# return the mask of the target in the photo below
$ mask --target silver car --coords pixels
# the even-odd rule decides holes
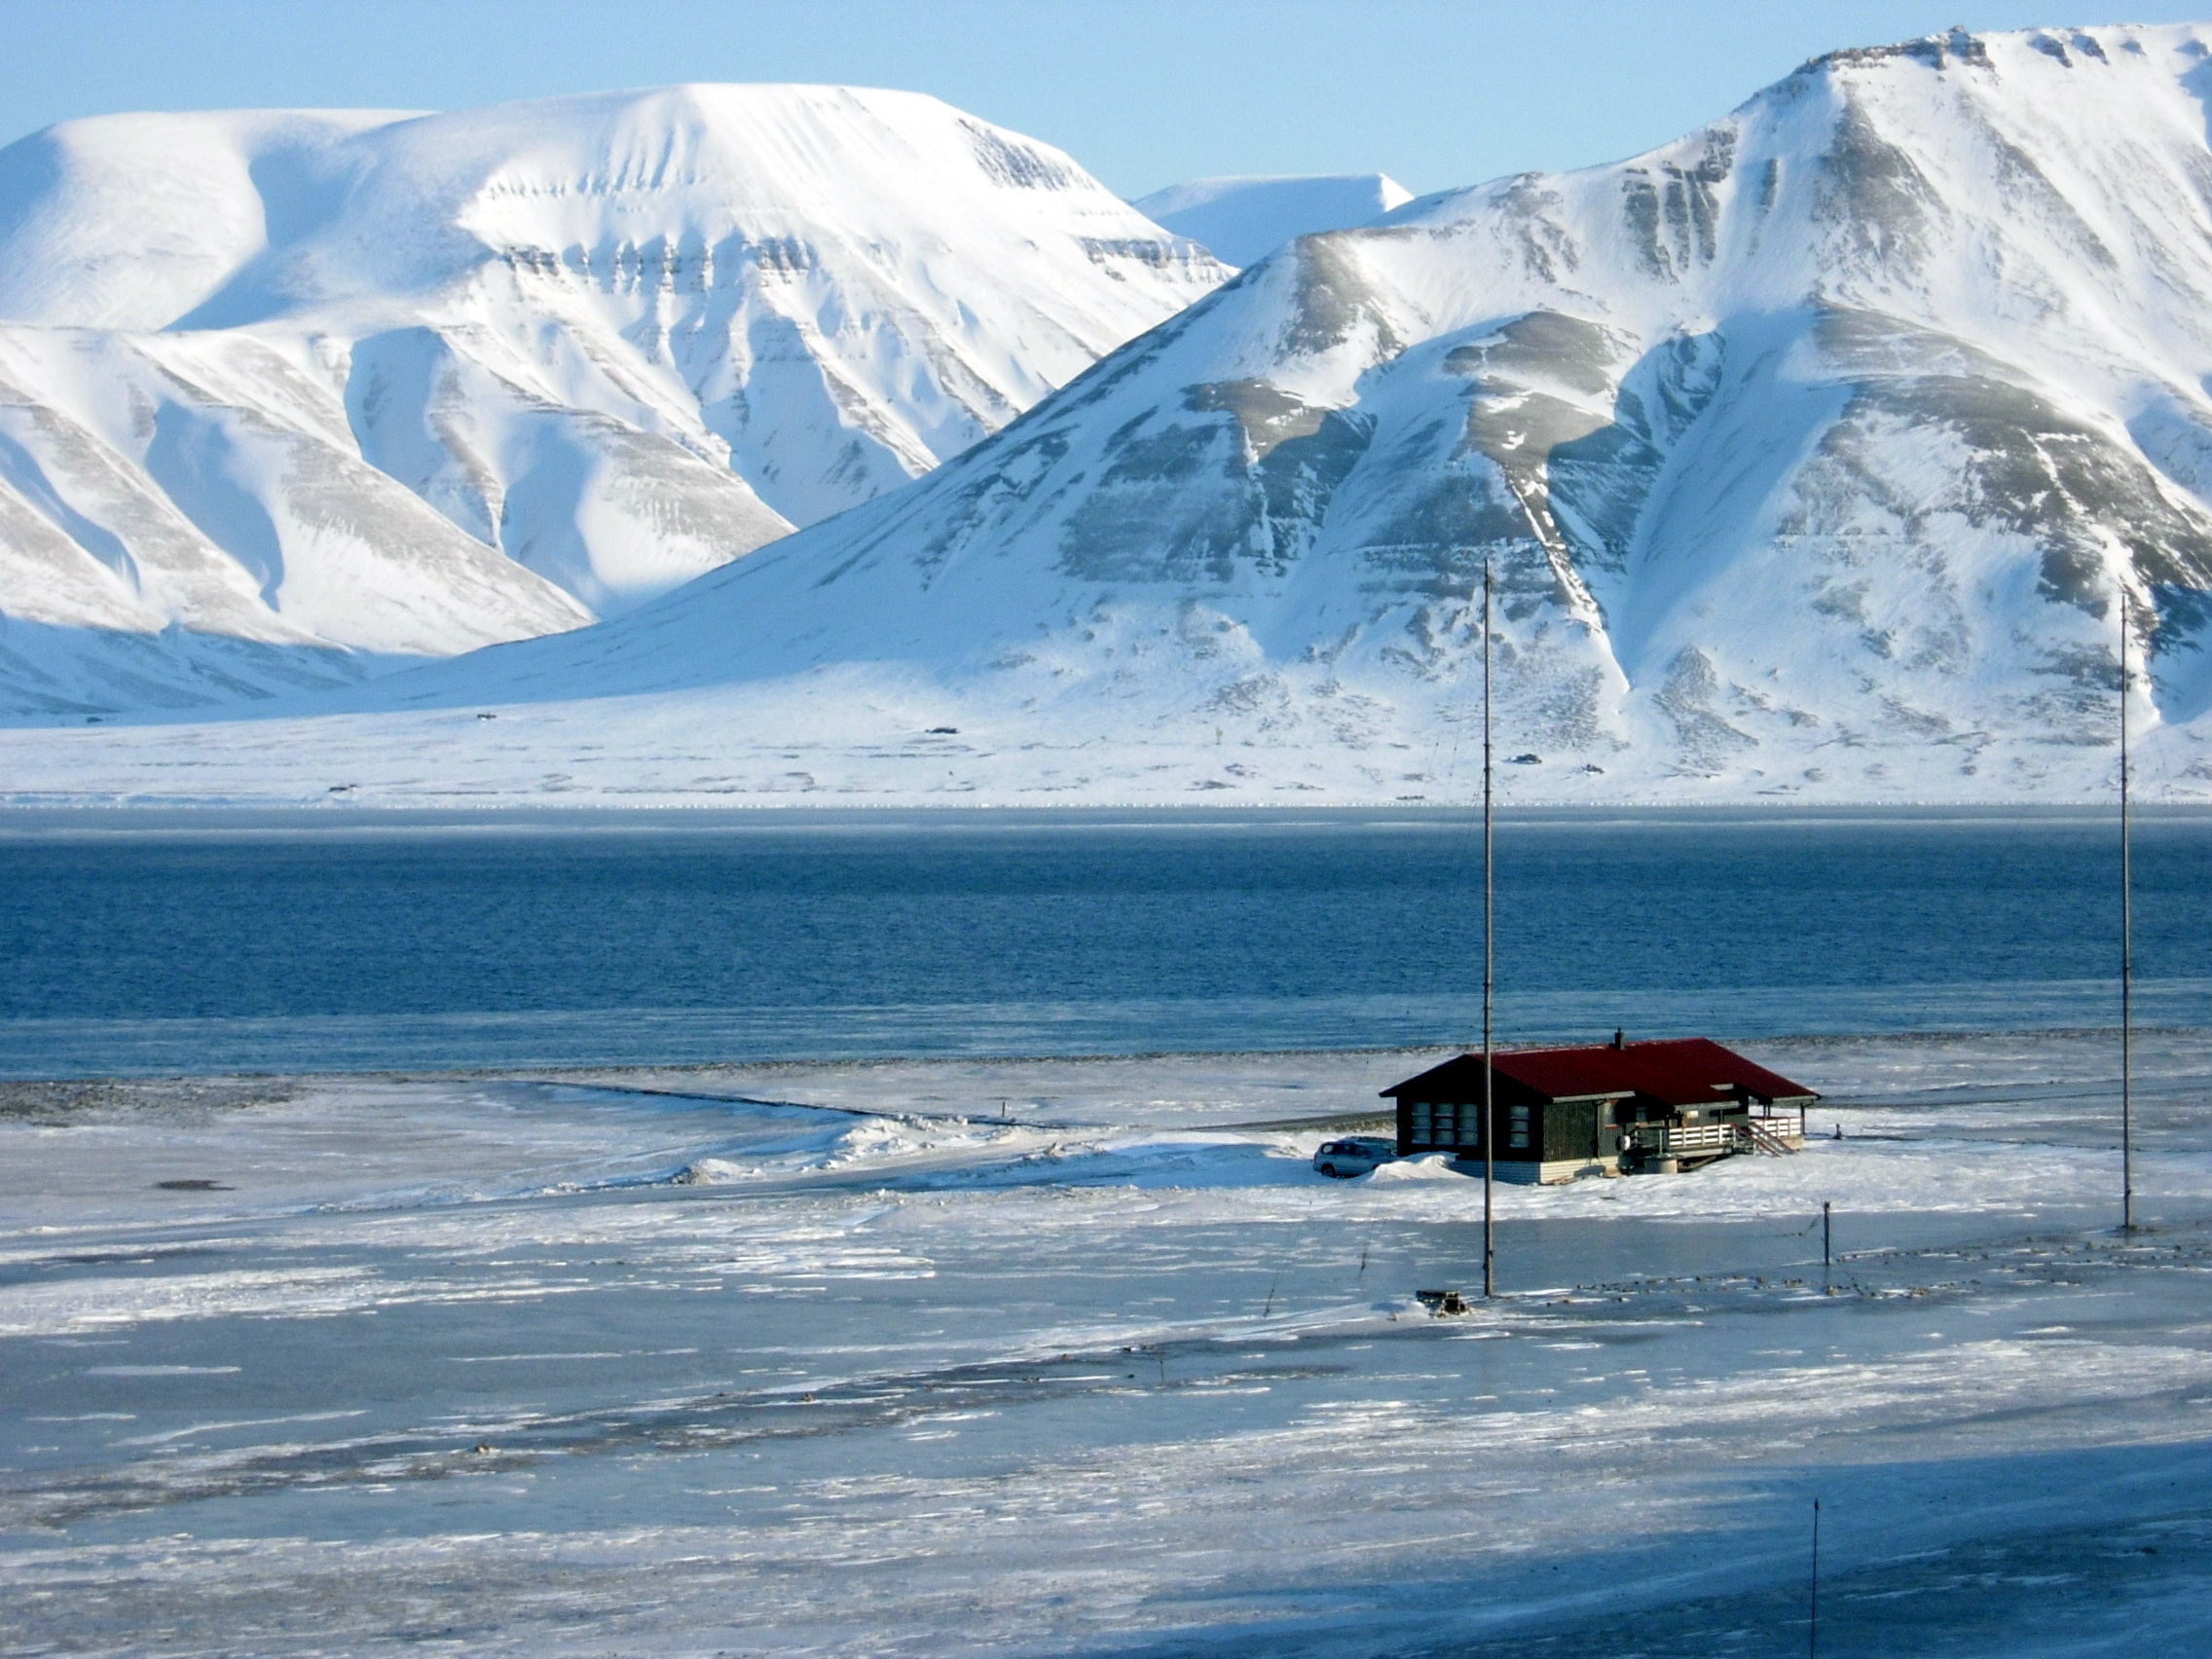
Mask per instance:
[[[1329,1141],[1322,1144],[1314,1156],[1312,1167],[1319,1173],[1332,1177],[1348,1178],[1364,1175],[1382,1163],[1394,1161],[1396,1157],[1395,1141],[1381,1137],[1357,1136]]]

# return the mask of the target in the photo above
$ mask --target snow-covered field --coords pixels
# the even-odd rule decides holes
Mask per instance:
[[[870,665],[767,682],[601,698],[361,713],[126,723],[0,729],[0,805],[311,804],[392,807],[991,807],[1463,805],[1480,796],[1480,700],[1445,693],[1406,710],[1366,703],[1343,726],[1270,728],[1265,719],[1179,707],[1151,693],[1099,697],[1088,683],[1018,706],[1014,700]],[[1991,745],[2004,761],[1962,775],[1949,746],[1909,737],[1856,743],[1814,781],[1781,765],[1704,775],[1676,770],[1658,750],[1600,769],[1539,761],[1498,767],[1498,796],[1510,804],[1739,804],[1763,800],[1822,805],[2110,802],[2117,793],[2117,746],[2069,746],[2035,740]],[[2138,728],[2133,771],[2140,797],[2187,803],[2212,798],[2212,723]]]
[[[0,1651],[941,1654],[971,1650],[1753,1654],[1803,1650],[1811,1501],[1823,1503],[1822,1650],[1842,1653],[2201,1653],[2209,1643],[2212,1159],[2200,1126],[2212,1033],[2141,1039],[2137,1183],[2150,1231],[2117,1236],[2116,1047],[2108,1035],[1808,1040],[1756,1046],[1757,1057],[1825,1091],[1807,1151],[1686,1175],[1500,1191],[1501,1299],[1462,1318],[1427,1317],[1414,1291],[1479,1284],[1479,1184],[1425,1161],[1337,1183],[1307,1167],[1325,1122],[1372,1111],[1375,1090],[1434,1057],[1419,1052],[785,1066],[566,1075],[4,1086],[0,1116]],[[1839,1257],[1825,1287],[1817,1217],[1832,1201]]]

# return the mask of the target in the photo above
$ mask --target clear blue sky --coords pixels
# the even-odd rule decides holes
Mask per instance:
[[[2102,18],[2066,6],[1900,0],[0,0],[0,142],[67,117],[123,110],[290,105],[446,108],[581,91],[690,81],[836,81],[920,90],[1063,147],[1125,196],[1198,175],[1382,169],[1419,193],[1527,168],[1584,166],[1643,150],[1718,115],[1819,51],[1942,30],[2212,17],[2212,0],[2186,7],[2132,0],[2126,13]]]

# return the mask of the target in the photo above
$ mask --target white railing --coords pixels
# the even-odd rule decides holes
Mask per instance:
[[[1793,1120],[1768,1114],[1750,1117],[1742,1122],[1742,1128],[1750,1143],[1751,1150],[1776,1156],[1793,1154],[1802,1149],[1804,1138],[1801,1124]]]
[[[1666,1158],[1723,1156],[1741,1151],[1794,1152],[1803,1142],[1795,1121],[1777,1116],[1686,1124],[1637,1124],[1630,1129],[1628,1139],[1637,1150],[1647,1155]]]
[[[1737,1150],[1739,1136],[1733,1124],[1717,1123],[1691,1124],[1641,1124],[1633,1129],[1634,1141],[1639,1150],[1662,1157],[1698,1156],[1719,1156]]]

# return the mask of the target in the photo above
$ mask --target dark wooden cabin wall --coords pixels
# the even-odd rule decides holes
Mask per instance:
[[[1543,1116],[1542,1156],[1547,1161],[1585,1159],[1600,1155],[1601,1118],[1604,1108],[1600,1102],[1556,1102],[1545,1109]]]

